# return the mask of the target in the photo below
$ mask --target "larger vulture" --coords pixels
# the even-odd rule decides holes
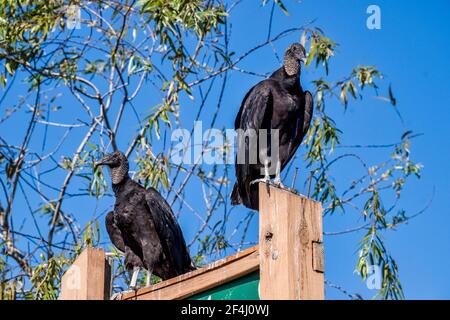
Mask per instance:
[[[181,229],[170,207],[161,195],[153,188],[146,189],[129,177],[128,172],[129,167],[127,158],[122,152],[116,151],[99,161],[96,165],[105,165],[109,167],[112,183],[112,187],[116,198],[114,210],[106,215],[106,229],[113,244],[125,254],[125,265],[127,270],[133,274],[130,286],[132,288],[136,287],[136,281],[140,268],[144,268],[164,280],[171,278],[195,269],[186,246]]]
[[[237,153],[245,152],[246,156],[244,163],[237,161],[235,166],[237,182],[234,186],[231,197],[232,204],[242,204],[251,209],[258,210],[258,186],[253,182],[262,181],[269,182],[275,175],[275,183],[282,186],[280,177],[280,173],[291,159],[300,145],[309,128],[313,111],[313,99],[311,93],[303,90],[300,81],[300,63],[306,61],[306,55],[304,47],[300,44],[294,43],[285,50],[283,66],[274,72],[269,78],[258,83],[247,93],[243,100],[235,121],[235,130],[241,129],[246,133],[250,128],[257,132],[265,128],[269,134],[267,144],[267,150],[263,151],[258,140],[258,151],[270,155],[276,151],[271,149],[271,140],[270,129],[278,129],[279,156],[276,164],[270,164],[270,168],[276,167],[275,174],[268,172],[269,161],[262,161],[258,156],[256,162],[251,163],[248,153],[252,149],[250,145],[252,139],[246,139],[238,144]]]

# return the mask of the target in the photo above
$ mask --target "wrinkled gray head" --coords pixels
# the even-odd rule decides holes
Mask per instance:
[[[129,165],[128,161],[126,157],[121,151],[116,151],[107,155],[102,159],[95,164],[97,166],[101,165],[105,165],[109,167],[110,171],[111,179],[113,184],[118,184],[122,182],[124,178],[128,176]]]
[[[285,52],[284,59],[284,67],[288,75],[295,75],[299,73],[300,69],[300,64],[301,62],[306,63],[307,59],[306,55],[306,51],[304,47],[299,43],[294,43],[288,47]]]

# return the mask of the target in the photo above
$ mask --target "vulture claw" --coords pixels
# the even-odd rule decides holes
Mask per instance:
[[[250,182],[250,186],[251,185],[258,183],[264,183],[268,186],[271,182],[272,181],[268,178],[260,178],[262,179],[257,179]]]
[[[258,182],[265,183],[266,185],[266,189],[268,193],[270,192],[269,187],[271,183],[272,185],[271,179],[270,181],[270,177],[265,177],[263,178],[254,180],[250,182],[250,186],[256,183],[260,183]]]
[[[280,181],[282,180],[278,178],[277,180],[277,177],[274,181],[274,185],[279,188],[282,189],[289,189]]]

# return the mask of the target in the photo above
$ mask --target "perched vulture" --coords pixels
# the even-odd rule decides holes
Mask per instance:
[[[242,204],[251,209],[258,210],[258,187],[254,182],[263,181],[267,183],[275,176],[275,184],[282,186],[280,174],[293,156],[300,145],[309,128],[313,111],[313,99],[311,93],[302,89],[300,82],[300,63],[306,61],[306,53],[302,44],[294,43],[285,50],[283,66],[274,72],[269,78],[258,83],[247,93],[243,100],[235,121],[235,130],[240,129],[246,133],[250,128],[257,132],[265,128],[268,134],[266,150],[262,150],[260,138],[258,142],[258,154],[257,161],[250,162],[248,153],[251,149],[250,144],[252,139],[245,139],[237,146],[237,153],[244,152],[246,156],[245,161],[236,161],[235,167],[237,180],[231,195],[232,205]],[[278,161],[274,164],[270,164],[271,168],[276,168],[274,172],[269,173],[269,160],[262,161],[260,153],[270,155],[276,151],[271,148],[270,129],[278,129],[278,140],[279,146]]]
[[[129,167],[127,158],[122,152],[116,151],[99,161],[96,165],[105,165],[109,167],[113,190],[116,198],[114,210],[106,215],[106,228],[112,242],[120,251],[124,252],[126,269],[132,274],[130,288],[136,288],[136,281],[140,268],[145,268],[150,274],[154,274],[164,280],[177,276],[195,269],[179,225],[170,207],[162,196],[153,188],[146,189],[129,177],[128,172]]]

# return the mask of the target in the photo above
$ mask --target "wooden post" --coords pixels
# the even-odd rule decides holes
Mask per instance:
[[[61,285],[60,300],[110,300],[111,271],[111,267],[106,258],[104,250],[88,247],[80,254],[72,265],[62,277]]]
[[[267,299],[308,300],[315,299],[320,300],[324,299],[324,263],[322,239],[322,208],[320,203],[311,200],[303,196],[271,186],[268,191],[264,183],[259,184],[259,241],[260,263],[260,299]]]

